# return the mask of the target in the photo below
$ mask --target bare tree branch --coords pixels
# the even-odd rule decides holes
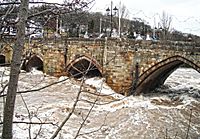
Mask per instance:
[[[107,120],[107,114],[110,112],[108,112],[105,117],[102,125],[97,129],[90,132],[86,132],[86,133],[79,134],[79,136],[81,136],[94,133],[97,132],[102,129],[103,126],[105,126],[106,118]]]
[[[29,121],[31,124],[31,115],[27,105],[21,93],[20,95],[22,100],[28,113],[28,117]],[[30,123],[29,125],[29,138],[31,139],[31,125]]]
[[[43,87],[36,89],[29,90],[23,91],[18,91],[17,94],[21,94],[30,92],[34,92],[42,90],[51,86],[55,85],[59,83],[61,83],[69,79],[70,78],[66,78],[66,79],[52,83],[53,84],[49,84]],[[0,95],[0,97],[3,97],[7,95],[5,93],[4,95]]]
[[[80,95],[82,91],[83,85],[85,79],[83,78],[80,88],[75,101],[71,110],[71,111],[63,121],[61,124],[51,137],[50,139],[54,139],[58,134],[62,128],[69,119],[74,112],[75,110],[75,108],[78,102]]]
[[[6,86],[5,84],[0,92],[0,96],[3,92],[4,94],[4,92],[8,85],[8,83],[6,83]]]
[[[2,21],[0,23],[0,27],[4,27],[2,31],[1,29],[0,36],[1,38],[1,35],[5,32],[6,28],[6,24],[5,26],[3,25],[6,20],[7,16],[13,11],[15,6],[13,5],[11,5],[5,14],[4,16],[3,14]]]
[[[190,123],[191,125],[192,113],[192,109],[190,109],[190,114],[188,126],[186,134],[186,139],[188,139],[189,135],[190,125],[191,127]]]
[[[13,121],[14,124],[29,124],[36,125],[34,124],[39,125],[50,125],[57,126],[57,122],[56,124],[52,122],[33,122],[19,121]],[[0,125],[4,124],[2,123],[4,122],[0,122]]]
[[[93,102],[91,107],[88,112],[86,116],[83,120],[83,121],[80,126],[74,138],[75,139],[79,136],[79,134],[85,123],[89,116],[95,105],[98,100],[99,96],[97,96],[94,102]],[[102,82],[99,94],[100,94],[101,91],[103,86],[103,82]],[[97,88],[96,91],[97,93]],[[90,63],[91,63],[91,62],[90,61]]]

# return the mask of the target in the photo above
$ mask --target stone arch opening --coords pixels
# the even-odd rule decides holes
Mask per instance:
[[[164,84],[165,80],[178,68],[182,65],[185,64],[194,69],[200,72],[200,67],[199,67],[195,64],[189,60],[183,57],[179,56],[173,56],[158,63],[149,69],[149,70],[142,74],[139,78],[139,82],[138,82],[136,90],[135,89],[135,94],[138,95],[142,93],[147,93]]]
[[[36,68],[38,70],[43,71],[43,62],[41,58],[36,55],[33,55],[28,61],[25,67],[25,69],[28,73],[29,72],[33,69],[31,68]]]
[[[6,63],[6,57],[4,55],[0,54],[0,65],[2,65]]]
[[[94,60],[88,57],[84,56],[80,57],[71,62],[67,67],[67,70],[66,70],[69,75],[74,77],[75,78],[80,78],[84,76],[88,77],[86,78],[98,77],[102,77],[102,71],[100,65]]]

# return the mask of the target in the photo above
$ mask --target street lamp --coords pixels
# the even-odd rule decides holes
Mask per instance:
[[[113,16],[115,16],[118,10],[115,5],[114,10],[113,7],[113,3],[111,0],[111,9],[108,7],[106,10],[108,16],[110,16],[110,29],[111,27],[110,34],[110,38],[112,36],[112,32],[113,28],[112,22],[113,18],[112,20]],[[113,13],[114,11],[114,15]]]

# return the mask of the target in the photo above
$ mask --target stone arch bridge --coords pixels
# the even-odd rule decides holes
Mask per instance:
[[[105,77],[108,84],[112,89],[119,93],[126,95],[146,93],[162,85],[169,75],[179,67],[184,64],[189,66],[200,72],[200,46],[193,42],[172,42],[164,41],[166,42],[155,41],[157,42],[149,41],[139,41],[124,39],[74,39],[50,40],[42,41],[36,40],[29,44],[27,43],[25,47],[22,68],[29,72],[33,66],[45,72],[45,73],[57,76],[66,75],[73,75],[76,79],[85,75],[89,77],[97,76],[101,76]],[[10,63],[12,54],[12,48],[9,46],[1,43],[0,58],[0,63]]]

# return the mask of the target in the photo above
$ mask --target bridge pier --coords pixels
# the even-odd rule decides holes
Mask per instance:
[[[132,83],[132,85],[129,95],[135,95],[135,91],[136,91],[139,79],[139,64],[140,63],[136,62],[135,69],[135,77]]]

